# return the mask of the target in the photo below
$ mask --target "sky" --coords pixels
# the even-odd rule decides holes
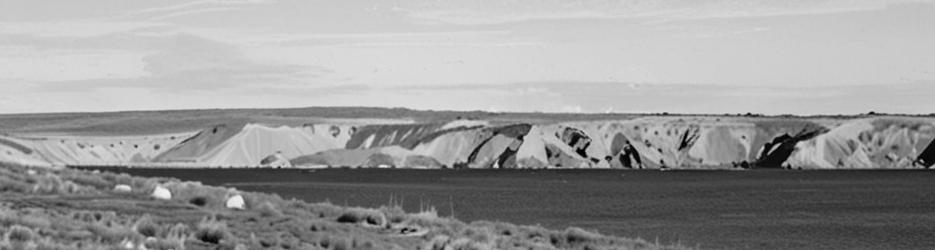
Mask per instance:
[[[66,112],[211,108],[266,108],[323,106],[407,107],[416,109],[544,112],[633,113],[662,112],[679,113],[850,114],[874,112],[935,114],[935,0],[378,0],[204,0],[188,1],[166,0],[0,0],[0,113]]]

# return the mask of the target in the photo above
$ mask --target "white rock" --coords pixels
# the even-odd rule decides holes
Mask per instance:
[[[123,184],[119,184],[115,186],[114,191],[117,192],[125,193],[133,191],[132,190],[132,189],[129,185]]]
[[[171,199],[172,196],[170,191],[166,188],[161,186],[156,186],[151,196],[157,199],[167,200]]]
[[[232,209],[238,209],[240,210],[245,209],[245,202],[243,197],[239,194],[238,194],[228,198],[226,202],[226,207]]]
[[[28,169],[30,170],[27,170],[27,174],[30,175],[35,175],[38,173],[34,170],[32,169]]]
[[[121,245],[122,245],[124,249],[135,249],[135,244],[133,242],[126,239],[124,239]]]

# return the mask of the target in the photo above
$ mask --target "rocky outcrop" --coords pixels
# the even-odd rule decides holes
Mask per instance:
[[[204,130],[157,157],[153,162],[164,163],[198,163],[213,166],[247,167],[256,166],[265,158],[273,154],[279,154],[288,159],[315,152],[344,147],[352,136],[351,132],[353,127],[349,126],[325,125],[304,125],[299,127],[277,126],[270,126],[258,124],[247,124],[243,125],[221,125]]]
[[[909,168],[914,167],[914,163],[924,151],[926,144],[935,138],[935,127],[930,120],[914,119],[874,118],[876,119],[861,119],[845,121],[831,128],[828,132],[820,134],[809,140],[798,143],[795,150],[786,162],[791,167],[831,169],[840,168]]]
[[[73,136],[63,135],[16,137],[18,136],[0,136],[6,143],[0,143],[0,161],[17,163],[23,165],[49,165],[56,166],[75,165],[120,166],[134,165],[151,163],[156,156],[178,144],[186,138],[192,135],[191,133],[179,133],[177,134],[126,136]]]

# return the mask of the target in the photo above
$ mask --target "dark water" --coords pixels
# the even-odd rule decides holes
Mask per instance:
[[[313,202],[328,200],[334,204],[371,207],[388,204],[392,197],[403,202],[407,211],[418,211],[421,206],[434,206],[443,216],[453,212],[461,221],[496,220],[522,224],[537,224],[556,229],[574,226],[597,230],[602,233],[710,249],[935,249],[935,171],[666,171],[562,170],[319,170],[193,170],[118,169],[132,174],[146,176],[168,176],[215,185],[232,186],[242,190],[269,192]]]

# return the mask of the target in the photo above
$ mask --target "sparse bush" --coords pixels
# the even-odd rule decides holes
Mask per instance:
[[[446,249],[465,250],[490,250],[494,248],[489,244],[490,243],[473,241],[473,240],[465,238],[460,238],[450,242]]]
[[[31,186],[24,181],[14,177],[4,174],[0,176],[0,192],[9,192],[26,193],[31,190]]]
[[[202,185],[201,183],[195,182],[166,181],[163,186],[172,191],[172,199],[191,202],[195,199],[200,197],[204,199],[205,203],[202,207],[208,207],[223,206],[223,198],[228,194],[228,189]]]
[[[63,232],[62,232],[58,235],[59,239],[64,239],[79,240],[92,238],[94,235],[93,233],[87,230],[79,229],[81,230],[70,230]]]
[[[195,197],[194,197],[189,200],[189,203],[197,206],[202,207],[208,204],[208,198],[201,196],[197,196]]]
[[[583,229],[575,227],[572,227],[565,230],[564,234],[565,236],[565,240],[570,244],[579,244],[598,241],[601,237],[600,235],[595,233],[589,232]]]
[[[134,224],[135,231],[145,237],[157,237],[160,233],[160,227],[153,221],[151,217],[147,216],[143,216]]]
[[[268,202],[263,202],[257,209],[262,217],[279,217],[283,216],[283,213],[276,208],[272,203],[267,201]]]
[[[157,240],[145,243],[146,249],[163,250],[173,250],[184,249],[184,242],[176,240],[158,239]]]
[[[492,241],[497,236],[494,236],[489,227],[469,227],[464,230],[463,235],[469,237],[471,241],[477,242],[481,242],[486,243]]]
[[[97,175],[78,174],[74,174],[66,177],[66,179],[80,185],[90,186],[99,189],[103,189],[105,190],[113,187],[113,182],[108,181],[102,178],[101,176]]]
[[[320,221],[313,221],[309,227],[309,229],[310,231],[315,232],[325,231],[329,228],[325,225],[327,224]]]
[[[137,239],[140,235],[128,227],[122,226],[112,222],[104,222],[102,223],[86,225],[88,226],[85,228],[98,238],[99,238],[102,243],[109,244],[115,244],[127,239]]]
[[[5,241],[16,242],[26,242],[33,241],[36,237],[35,233],[30,228],[18,225],[13,225],[5,235]]]
[[[445,235],[437,235],[430,239],[432,240],[427,241],[423,247],[423,249],[440,250],[445,249],[450,239],[450,237]]]
[[[399,206],[392,206],[388,207],[384,206],[379,208],[379,209],[385,216],[388,220],[389,223],[396,224],[401,223],[407,218],[405,211]]]
[[[135,192],[143,193],[148,194],[160,183],[160,179],[150,178],[132,178],[129,184]]]
[[[16,222],[14,223],[33,228],[47,228],[51,227],[52,223],[49,219],[40,216],[28,215],[18,215],[11,218]]]
[[[182,241],[187,238],[191,232],[190,228],[187,225],[179,223],[169,228],[166,233],[165,232],[164,238],[171,239],[177,239],[181,241]]]
[[[210,220],[203,220],[198,226],[196,231],[194,235],[195,238],[205,243],[218,244],[223,240],[229,236],[228,229],[226,223],[220,221]]]
[[[67,250],[78,249],[77,247],[73,246],[69,246],[58,243],[48,238],[42,238],[44,239],[38,241],[35,247],[36,250]]]
[[[333,238],[329,241],[331,244],[331,249],[336,250],[347,250],[352,249],[352,244],[349,243],[348,239],[342,238]]]
[[[386,223],[386,219],[384,215],[380,212],[376,210],[372,210],[356,208],[352,208],[354,209],[349,209],[337,218],[337,222],[344,223],[362,223],[375,226],[384,226]]]

